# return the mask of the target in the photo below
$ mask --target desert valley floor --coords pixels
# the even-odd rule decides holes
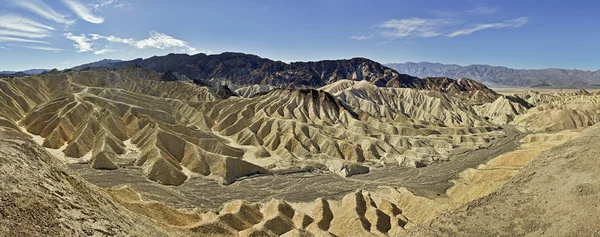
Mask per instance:
[[[499,93],[471,79],[414,78],[370,62],[341,61],[334,72],[311,65],[311,77],[320,77],[320,81],[305,80],[293,85],[286,80],[301,73],[280,72],[273,74],[258,71],[250,74],[265,80],[242,85],[240,80],[197,82],[172,72],[159,72],[131,65],[114,68],[91,68],[0,79],[0,236],[315,236],[600,236],[600,178],[597,145],[600,141],[600,92],[581,90],[549,90],[538,92],[527,89],[513,89]]]

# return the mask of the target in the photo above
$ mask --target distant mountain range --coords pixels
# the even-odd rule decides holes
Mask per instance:
[[[215,55],[198,54],[194,55],[180,54],[171,54],[163,56],[156,56],[146,59],[141,58],[129,61],[107,59],[74,67],[70,70],[82,70],[90,68],[117,68],[127,66],[139,66],[163,73],[167,76],[190,79],[199,84],[216,86],[224,83],[232,85],[252,85],[257,84],[290,87],[320,87],[342,79],[376,81],[378,85],[398,86],[398,80],[406,82],[408,76],[423,78],[469,78],[483,83],[491,87],[520,87],[543,88],[600,88],[600,70],[594,71],[559,69],[552,68],[546,69],[514,69],[500,66],[480,65],[459,66],[461,65],[424,62],[391,63],[383,65],[365,58],[356,58],[345,60],[327,60],[315,62],[296,62],[289,64],[260,57],[255,55],[239,53],[224,53]],[[0,77],[38,75],[51,69],[31,69],[23,71],[0,71]],[[419,88],[425,86],[412,85]]]
[[[40,74],[46,71],[50,71],[52,69],[29,69],[31,70],[19,71],[0,71],[0,74],[7,75],[13,74],[17,74],[17,73],[21,72],[28,75],[35,75]]]
[[[401,73],[419,77],[436,77],[443,76],[453,78],[470,78],[484,83],[493,87],[499,86],[522,87],[543,87],[566,88],[596,88],[600,87],[600,71],[566,70],[568,69],[513,69],[505,67],[484,65],[478,65],[462,66],[451,64],[446,64],[423,62],[417,63],[409,62],[407,63],[391,63],[385,65]]]

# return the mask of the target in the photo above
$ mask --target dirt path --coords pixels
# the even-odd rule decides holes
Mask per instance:
[[[140,168],[132,167],[111,171],[95,170],[86,165],[70,164],[73,169],[88,181],[102,187],[111,187],[127,184],[150,198],[163,201],[178,207],[199,207],[209,209],[215,209],[228,201],[236,199],[244,199],[250,201],[267,201],[273,198],[283,199],[293,202],[310,202],[319,197],[330,199],[340,199],[346,194],[360,188],[367,190],[374,189],[380,186],[406,187],[419,195],[431,197],[444,195],[445,190],[452,185],[449,181],[455,178],[457,174],[468,168],[472,168],[484,163],[501,154],[518,149],[519,141],[524,135],[511,126],[504,126],[505,137],[499,138],[492,142],[488,148],[472,151],[452,156],[451,161],[434,164],[420,168],[398,167],[390,167],[375,169],[367,174],[344,178],[331,173],[320,174],[308,173],[298,173],[247,178],[236,182],[228,186],[223,186],[203,178],[194,178],[177,187],[159,185],[142,177]]]

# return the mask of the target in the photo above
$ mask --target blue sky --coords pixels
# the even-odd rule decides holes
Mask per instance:
[[[598,44],[600,16],[600,5],[597,1],[483,0],[422,0],[416,1],[394,0],[387,1],[321,0],[294,1],[290,0],[181,0],[175,1],[143,0],[0,0],[0,70],[21,70],[33,68],[66,68],[101,59],[131,59],[171,53],[218,53],[229,51],[249,53],[285,62],[365,57],[384,63],[390,62],[425,61],[461,64],[486,64],[522,68],[558,68],[594,70],[600,69],[600,48]]]

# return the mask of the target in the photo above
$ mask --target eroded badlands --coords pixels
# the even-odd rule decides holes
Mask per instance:
[[[505,96],[467,79],[417,81],[414,88],[381,87],[369,81],[338,80],[320,88],[297,89],[255,85],[224,93],[186,81],[162,81],[163,74],[137,67],[127,67],[116,70],[100,69],[46,74],[22,78],[0,79],[0,174],[3,190],[0,235],[29,235],[36,233],[55,235],[98,235],[213,236],[391,236],[407,234],[452,234],[453,228],[474,220],[466,218],[464,223],[451,222],[452,217],[479,200],[494,200],[517,189],[510,189],[523,170],[536,169],[543,174],[546,167],[537,164],[538,160],[559,152],[556,147],[582,143],[582,139],[593,136],[600,109],[598,94],[585,91],[548,93],[529,92]],[[523,234],[540,232],[541,227],[531,231],[521,230]],[[581,186],[584,192],[595,192],[593,188]],[[530,180],[519,179],[526,187]],[[56,219],[66,224],[51,223]]]

